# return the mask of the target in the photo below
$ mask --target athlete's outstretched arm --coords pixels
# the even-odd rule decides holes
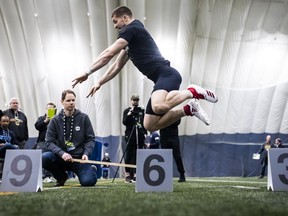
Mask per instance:
[[[92,97],[101,86],[115,77],[121,70],[127,62],[129,59],[128,55],[124,49],[123,49],[117,57],[115,61],[108,69],[103,75],[96,83],[91,89],[87,97],[91,96]]]
[[[111,46],[106,49],[99,55],[94,63],[93,63],[88,72],[86,72],[73,80],[71,81],[73,82],[72,87],[73,88],[79,83],[81,83],[87,80],[88,76],[94,72],[100,69],[104,66],[115,56],[128,45],[128,42],[125,40],[121,38],[118,38]]]

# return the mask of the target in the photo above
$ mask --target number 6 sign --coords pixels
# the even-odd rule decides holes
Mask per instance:
[[[161,192],[172,192],[173,190],[172,157],[172,149],[137,149],[137,169],[136,171],[137,175],[136,188],[136,192],[150,192],[154,191]]]
[[[7,150],[6,152],[4,164],[3,174],[2,178],[1,191],[14,192],[37,192],[43,190],[42,173],[42,160],[41,156],[42,150]]]

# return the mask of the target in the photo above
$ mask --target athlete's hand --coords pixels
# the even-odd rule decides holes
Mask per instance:
[[[72,88],[73,88],[79,83],[81,83],[87,80],[88,78],[88,74],[85,73],[83,74],[82,75],[78,77],[71,81],[75,83],[72,84]]]
[[[86,97],[86,98],[91,97],[95,94],[98,89],[100,89],[101,85],[98,83],[96,83],[91,89],[89,93]]]

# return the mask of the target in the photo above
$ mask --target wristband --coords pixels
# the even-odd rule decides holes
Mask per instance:
[[[85,72],[87,76],[88,75],[89,76],[90,75],[94,72],[93,71],[89,69],[89,70]]]

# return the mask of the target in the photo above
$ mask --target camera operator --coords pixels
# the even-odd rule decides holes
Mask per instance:
[[[145,111],[143,108],[139,107],[139,96],[137,95],[132,95],[131,98],[131,106],[125,109],[123,113],[123,123],[126,127],[125,132],[125,140],[126,144],[125,159],[125,163],[128,164],[136,164],[136,156],[137,148],[142,149],[144,148],[145,137],[148,131],[144,128],[143,123],[144,115]],[[131,168],[125,167],[126,176],[125,181],[127,183],[131,183],[132,181],[136,181],[136,172],[135,168]]]

